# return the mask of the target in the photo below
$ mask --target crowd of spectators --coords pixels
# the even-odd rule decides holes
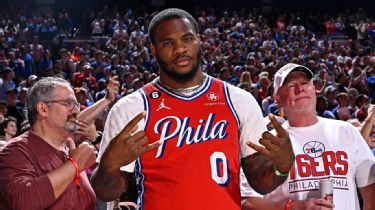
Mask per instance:
[[[358,126],[367,118],[367,109],[371,101],[375,101],[375,23],[373,17],[369,16],[363,8],[353,11],[348,10],[336,15],[318,14],[310,13],[301,18],[300,12],[277,12],[265,14],[256,9],[236,11],[216,11],[210,8],[202,9],[196,8],[192,13],[198,21],[202,49],[203,67],[207,73],[248,91],[256,98],[265,116],[270,112],[283,117],[283,111],[279,110],[272,97],[273,91],[271,79],[276,71],[287,62],[305,65],[316,74],[313,80],[318,96],[317,111],[319,116],[349,121]],[[112,76],[117,75],[120,83],[119,98],[132,93],[158,76],[158,64],[150,54],[150,41],[147,33],[149,21],[156,12],[143,9],[111,9],[105,6],[99,11],[88,10],[82,13],[82,21],[75,24],[67,10],[55,12],[36,12],[29,14],[23,10],[11,13],[5,10],[0,11],[0,118],[2,122],[0,134],[7,138],[14,133],[14,129],[7,128],[13,124],[17,124],[18,134],[27,128],[24,108],[26,95],[30,87],[41,77],[50,76],[62,77],[71,83],[83,110],[105,96],[107,82]],[[76,25],[81,32],[90,31],[91,38],[78,41],[70,39]],[[106,115],[104,112],[96,123],[98,131],[102,130]],[[345,36],[340,40],[331,39],[336,36]]]

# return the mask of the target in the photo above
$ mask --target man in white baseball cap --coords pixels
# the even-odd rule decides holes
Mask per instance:
[[[275,99],[279,107],[283,109],[288,119],[282,126],[288,133],[296,156],[294,164],[290,169],[289,173],[278,174],[287,177],[286,181],[272,192],[263,196],[256,194],[250,187],[246,187],[246,182],[242,177],[241,184],[242,210],[251,210],[255,209],[270,210],[280,209],[291,210],[323,209],[327,210],[340,209],[360,210],[357,193],[358,187],[364,202],[363,209],[367,210],[374,209],[375,201],[375,157],[358,130],[348,122],[318,117],[316,111],[316,99],[315,88],[311,79],[313,75],[309,69],[303,66],[295,64],[286,64],[274,76]],[[331,181],[334,200],[324,199],[319,188],[320,181],[327,179]],[[263,138],[271,144],[271,139]]]
[[[285,80],[290,73],[296,71],[301,71],[307,74],[306,75],[306,76],[311,79],[313,78],[313,74],[311,70],[304,66],[297,64],[291,63],[289,63],[285,65],[276,72],[274,76],[274,93],[277,94],[278,89],[283,85]]]

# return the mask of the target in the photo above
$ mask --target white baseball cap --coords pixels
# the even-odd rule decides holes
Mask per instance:
[[[275,73],[274,78],[274,94],[276,94],[278,90],[283,84],[288,75],[292,72],[297,71],[301,71],[305,73],[308,77],[308,78],[312,79],[313,78],[313,74],[311,70],[304,66],[298,64],[292,63],[288,63],[282,67]]]

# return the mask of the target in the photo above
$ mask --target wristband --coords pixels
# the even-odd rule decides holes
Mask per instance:
[[[276,175],[276,176],[283,177],[287,177],[289,175],[289,171],[285,173],[280,172],[275,165],[273,165],[273,169]]]
[[[285,205],[284,210],[291,210],[292,204],[294,201],[294,200],[290,198],[290,200],[289,198]]]
[[[82,194],[86,194],[85,193],[81,186],[80,185],[80,170],[77,162],[74,158],[70,157],[68,159],[74,166],[76,170],[76,176],[73,182],[75,183],[73,184],[77,187],[77,191],[78,189]]]

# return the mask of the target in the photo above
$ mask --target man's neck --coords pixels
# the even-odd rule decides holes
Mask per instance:
[[[64,151],[65,147],[65,143],[66,137],[64,137],[58,132],[52,131],[50,127],[48,127],[40,125],[34,125],[31,130],[31,132],[43,139],[45,141],[57,150]]]
[[[294,117],[288,117],[288,121],[290,126],[293,127],[306,127],[311,126],[317,123],[318,122],[318,118],[317,118],[316,114],[315,114],[311,116],[301,115],[296,115],[296,114],[292,116]]]
[[[177,81],[172,78],[168,76],[164,73],[160,73],[160,78],[159,76],[160,81],[162,84],[174,89],[182,89],[191,87],[196,86],[201,84],[203,80],[203,73],[202,71],[198,71],[194,77],[191,80],[184,82]]]

